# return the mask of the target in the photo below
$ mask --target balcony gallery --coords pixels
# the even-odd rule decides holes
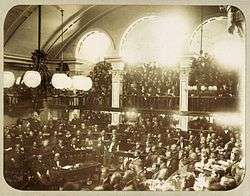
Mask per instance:
[[[6,182],[14,188],[22,190],[42,190],[130,191],[224,191],[233,189],[241,184],[245,171],[245,132],[244,128],[245,96],[244,88],[245,84],[245,21],[241,10],[233,6],[142,5],[25,5],[13,7],[7,14],[4,31],[4,174]]]

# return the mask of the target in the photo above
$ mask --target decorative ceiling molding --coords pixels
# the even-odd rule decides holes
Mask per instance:
[[[27,6],[27,8],[15,19],[13,23],[9,25],[8,29],[4,33],[4,47],[10,39],[19,27],[20,26],[24,23],[24,22],[34,11],[37,7],[38,6],[33,5],[29,5],[31,6]]]

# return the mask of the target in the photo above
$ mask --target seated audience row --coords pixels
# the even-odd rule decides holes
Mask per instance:
[[[137,120],[133,122],[126,121],[117,126],[110,125],[108,122],[97,124],[88,117],[90,113],[86,112],[81,118],[74,118],[70,121],[62,119],[52,120],[45,124],[41,123],[37,114],[29,119],[21,119],[13,126],[4,128],[5,167],[4,169],[7,182],[21,189],[59,189],[69,189],[96,190],[218,190],[227,190],[232,189],[241,183],[244,172],[241,137],[239,131],[230,128],[225,129],[213,124],[209,124],[205,119],[197,121],[195,130],[191,129],[187,132],[183,132],[176,127],[176,123],[172,117],[167,115],[147,114],[141,114]],[[91,162],[97,163],[102,167],[100,173],[95,169],[84,177],[73,182],[68,182],[66,177],[55,177],[55,173],[62,173],[67,168],[82,168]],[[20,181],[28,182],[20,188]],[[19,173],[23,173],[22,179],[17,178]],[[59,185],[55,188],[55,180]],[[100,112],[99,116],[104,115]],[[208,127],[208,130],[203,129]]]

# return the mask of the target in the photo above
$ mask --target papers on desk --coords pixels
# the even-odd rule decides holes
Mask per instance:
[[[80,165],[80,163],[78,163],[73,166],[76,168],[78,168]]]
[[[62,169],[70,169],[74,167],[71,165],[65,165],[67,166],[63,166]]]
[[[196,179],[195,177],[194,190],[197,191],[203,191],[207,186],[208,188],[208,181],[205,175],[201,173],[200,173],[198,177]]]
[[[74,165],[67,165],[62,167],[62,169],[68,170],[71,169],[78,168],[82,165],[79,163],[78,163]]]

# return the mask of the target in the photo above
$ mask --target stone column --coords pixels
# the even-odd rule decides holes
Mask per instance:
[[[121,59],[122,58],[116,57],[114,57],[110,58],[105,58],[105,61],[112,64],[112,102],[111,107],[114,108],[120,108],[121,104],[120,99],[120,95],[122,95],[122,86],[123,74],[124,64]],[[118,125],[120,121],[120,112],[112,112],[112,117],[111,124],[114,125]]]
[[[190,66],[191,66],[192,60],[190,56],[185,56],[181,58],[180,63],[180,83],[179,108],[179,126],[182,131],[188,131],[188,86]]]

